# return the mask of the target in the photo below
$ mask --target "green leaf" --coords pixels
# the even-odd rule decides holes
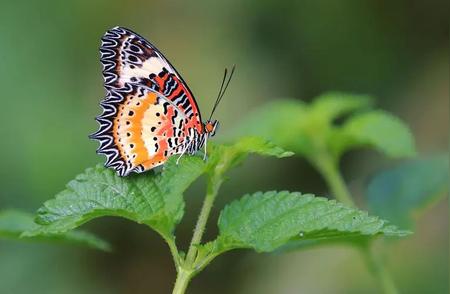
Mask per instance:
[[[73,229],[93,219],[104,216],[114,216],[123,217],[139,223],[148,225],[159,233],[166,239],[174,239],[173,232],[175,227],[182,218],[184,211],[183,193],[193,181],[206,172],[214,173],[219,177],[230,168],[241,162],[248,154],[253,153],[262,155],[284,157],[292,154],[271,143],[260,138],[248,137],[229,145],[218,145],[211,142],[209,146],[209,158],[206,162],[196,156],[183,156],[178,165],[176,163],[178,156],[174,156],[168,160],[161,173],[148,172],[143,174],[121,177],[117,176],[113,170],[105,168],[99,165],[88,169],[68,184],[66,190],[62,191],[54,199],[47,201],[38,211],[36,222],[41,225],[25,233],[26,236],[32,236],[63,233]]]
[[[214,144],[210,144],[210,150],[211,152],[208,161],[208,171],[219,176],[223,175],[225,172],[239,164],[251,154],[257,154],[263,156],[272,156],[280,158],[291,156],[293,153],[287,151],[275,144],[260,137],[244,137],[232,144],[226,144],[222,145]]]
[[[324,153],[330,154],[335,162],[339,161],[341,155],[351,149],[365,147],[372,147],[391,157],[407,157],[415,154],[414,143],[409,129],[397,118],[383,111],[374,111],[366,112],[373,102],[369,96],[331,92],[322,95],[317,98],[309,105],[297,100],[280,99],[263,106],[243,120],[231,136],[256,135],[272,141],[281,147],[293,151],[298,155],[304,156],[313,162]],[[336,124],[335,120],[345,115],[351,115],[340,125]]]
[[[348,94],[337,92],[329,92],[318,96],[320,97],[315,98],[310,107],[310,112],[316,115],[321,117],[330,122],[339,117],[358,110],[367,108],[372,105],[373,99],[372,97],[365,95]]]
[[[306,104],[299,100],[285,99],[278,99],[263,106],[248,115],[244,120],[240,122],[239,127],[227,136],[228,140],[232,140],[244,136],[258,136],[270,141],[288,150],[292,150],[297,151],[299,144],[297,140],[294,141],[292,137],[293,133],[297,137],[301,136],[300,133],[308,109]],[[303,138],[296,138],[300,140]]]
[[[293,155],[293,153],[285,150],[277,145],[260,137],[244,137],[234,144],[235,145],[230,146],[231,152],[239,153],[256,154],[263,156],[272,156],[280,158],[288,157]]]
[[[273,191],[264,193],[260,192],[251,195],[247,195],[225,207],[220,216],[218,224],[220,233],[218,239],[208,245],[209,249],[224,251],[236,248],[252,248],[259,252],[270,252],[292,241],[305,240],[324,240],[334,238],[351,238],[363,236],[371,237],[382,234],[388,236],[403,236],[409,233],[398,229],[377,217],[370,216],[365,212],[345,206],[333,200],[329,200],[308,194],[292,193],[286,191],[278,192]]]
[[[145,224],[156,230],[165,238],[171,238],[175,226],[181,219],[183,215],[184,205],[182,194],[187,187],[204,172],[206,165],[200,158],[192,156],[184,156],[178,165],[176,163],[177,157],[172,157],[166,164],[162,172],[158,174],[151,172],[125,177],[118,177],[113,170],[105,168],[99,165],[88,169],[67,185],[67,189],[59,193],[56,198],[48,201],[38,211],[37,222],[42,225],[26,234],[30,236],[51,233],[61,233],[75,228],[94,218],[105,216],[117,216],[126,218],[139,223]]]
[[[108,243],[89,233],[81,231],[74,231],[62,234],[50,234],[32,237],[21,237],[22,233],[26,231],[35,229],[38,225],[33,220],[33,215],[31,214],[15,210],[5,210],[0,212],[0,237],[10,239],[16,239],[26,241],[39,241],[63,243],[82,245],[101,250],[108,251],[111,249]]]
[[[404,227],[412,227],[411,217],[416,213],[421,211],[438,199],[448,194],[449,164],[448,154],[443,154],[438,156],[410,161],[392,169],[381,173],[375,176],[370,182],[367,191],[367,200],[370,211],[387,219],[397,225]]]
[[[333,139],[333,149],[336,154],[341,154],[346,151],[353,148],[368,146],[378,150],[388,156],[393,158],[410,157],[415,155],[414,139],[409,129],[401,120],[394,116],[383,111],[372,111],[366,113],[355,115],[348,120]]]

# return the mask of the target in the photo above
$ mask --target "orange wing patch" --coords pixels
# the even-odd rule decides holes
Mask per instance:
[[[144,129],[143,130],[142,122],[145,112],[151,107],[155,108],[155,103],[157,100],[157,94],[149,92],[145,96],[141,97],[135,94],[133,95],[129,94],[123,104],[118,109],[117,117],[114,122],[114,141],[119,150],[121,157],[129,162],[134,166],[136,166],[149,159],[149,154],[142,137]]]
[[[184,129],[185,118],[181,112],[165,98],[147,88],[138,88],[137,90],[127,94],[119,105],[117,105],[117,112],[113,121],[112,131],[114,144],[117,148],[120,158],[128,167],[128,171],[137,171],[143,168],[146,170],[157,166],[164,163],[169,156],[179,152],[181,144],[184,140],[186,135]]]

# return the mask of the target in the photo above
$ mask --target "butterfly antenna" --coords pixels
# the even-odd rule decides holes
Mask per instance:
[[[228,76],[228,69],[226,68],[225,67],[224,75],[219,92],[209,118],[210,121],[217,107],[222,99],[234,74],[235,70],[235,65],[233,65],[230,75]],[[228,77],[228,81],[227,79],[227,75]]]
[[[228,71],[225,67],[224,74],[220,88],[215,102],[209,118],[208,120],[211,120],[211,118],[218,104],[219,98],[220,100],[221,93],[223,89],[223,87],[225,83]]]

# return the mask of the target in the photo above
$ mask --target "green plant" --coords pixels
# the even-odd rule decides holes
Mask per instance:
[[[372,148],[391,158],[410,158],[416,155],[414,140],[407,126],[396,117],[384,111],[372,109],[373,99],[365,95],[353,95],[331,92],[316,98],[311,104],[289,99],[277,100],[262,107],[246,118],[230,136],[234,137],[244,134],[258,135],[292,151],[297,155],[305,158],[316,168],[326,181],[332,196],[351,207],[356,206],[347,186],[339,169],[340,160],[345,152],[358,148]],[[410,228],[409,218],[413,211],[423,208],[433,200],[444,196],[448,190],[448,154],[428,159],[414,160],[392,170],[380,173],[372,180],[365,195],[369,211],[386,219],[399,227]],[[368,267],[377,278],[384,293],[398,293],[397,288],[382,262],[371,249],[373,239],[349,238],[337,238],[333,240],[309,242],[294,240],[286,245],[286,249],[304,248],[313,245],[338,242],[356,246],[362,253]]]
[[[34,229],[39,226],[33,221],[34,216],[28,213],[16,210],[9,209],[7,210],[0,211],[0,238],[33,242],[41,242],[71,244],[76,245],[87,246],[92,248],[106,251],[110,251],[111,249],[110,245],[106,242],[90,233],[78,230],[69,231],[57,234],[42,234],[34,236],[22,236],[23,232],[35,230]]]
[[[41,236],[57,236],[68,233],[89,221],[102,216],[118,216],[143,224],[156,231],[168,244],[177,272],[173,293],[184,293],[191,279],[204,269],[215,257],[233,249],[246,248],[261,252],[283,251],[337,242],[344,242],[361,248],[387,292],[395,292],[395,287],[381,264],[371,253],[369,246],[377,236],[401,237],[410,233],[356,208],[338,169],[339,157],[348,149],[361,146],[372,146],[393,157],[414,155],[413,141],[407,129],[399,120],[381,111],[357,113],[342,125],[336,125],[332,122],[339,116],[369,106],[369,98],[331,94],[317,100],[311,105],[293,101],[280,101],[261,110],[242,124],[245,128],[236,132],[259,135],[254,137],[240,136],[229,144],[209,144],[207,162],[196,156],[184,156],[177,166],[175,158],[170,158],[160,173],[153,172],[121,178],[112,171],[99,165],[88,169],[68,184],[66,189],[44,204],[38,211],[35,224],[21,235],[27,238],[37,238]],[[334,195],[340,202],[297,192],[280,191],[258,192],[243,197],[227,205],[222,211],[218,220],[219,234],[213,241],[202,242],[203,234],[214,202],[228,171],[244,161],[251,154],[283,158],[294,154],[284,150],[294,150],[296,154],[306,156],[323,175]],[[185,252],[176,245],[175,228],[182,219],[184,212],[183,192],[202,175],[206,176],[206,193],[189,248]],[[379,133],[379,128],[390,128],[389,132]]]
[[[369,210],[375,214],[386,218],[396,224],[405,228],[413,228],[413,217],[422,212],[428,207],[442,198],[448,193],[449,165],[449,161],[448,154],[437,155],[411,160],[393,168],[379,173],[370,181],[367,190],[367,202]]]
[[[67,188],[39,209],[36,221],[40,225],[22,234],[28,237],[65,233],[92,219],[103,216],[120,216],[148,226],[158,232],[168,244],[178,273],[173,293],[184,293],[190,280],[203,269],[217,256],[227,251],[238,248],[252,248],[259,252],[270,252],[300,237],[306,240],[321,240],[348,236],[353,237],[369,238],[382,234],[393,236],[402,236],[406,233],[378,218],[336,202],[313,196],[287,192],[259,192],[252,195],[247,195],[225,207],[219,219],[219,234],[215,240],[202,244],[202,236],[213,204],[227,171],[239,164],[251,153],[267,156],[285,157],[292,154],[269,142],[257,137],[245,137],[230,145],[210,144],[209,157],[206,162],[198,157],[183,157],[178,166],[175,157],[169,160],[160,174],[149,173],[122,178],[117,176],[113,171],[99,166],[88,169],[68,184]],[[186,253],[182,252],[176,245],[174,231],[183,216],[184,206],[183,193],[192,182],[205,173],[207,177],[206,194],[190,245]]]

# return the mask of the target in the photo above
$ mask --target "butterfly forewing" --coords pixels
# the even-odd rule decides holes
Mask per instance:
[[[105,87],[107,91],[111,88],[121,88],[127,83],[132,83],[144,85],[158,92],[172,101],[179,107],[192,122],[199,132],[202,130],[201,118],[195,98],[182,78],[175,69],[159,50],[149,42],[139,35],[131,30],[120,27],[116,27],[106,32],[102,39],[102,45],[100,49],[101,55],[101,61],[103,65],[103,74],[105,82]]]

